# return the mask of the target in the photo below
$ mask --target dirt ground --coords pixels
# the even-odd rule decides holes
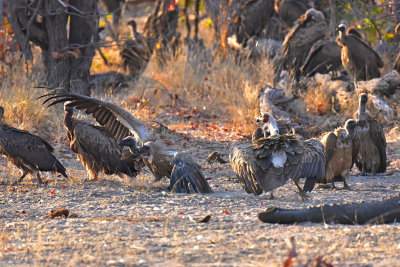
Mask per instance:
[[[68,170],[69,180],[49,174],[42,174],[49,185],[36,189],[36,180],[27,178],[20,186],[10,186],[20,172],[2,159],[0,170],[0,219],[2,228],[0,232],[0,266],[33,265],[60,265],[163,266],[282,266],[288,256],[290,248],[289,238],[295,237],[297,257],[292,266],[310,265],[317,256],[322,256],[325,262],[338,266],[394,266],[400,264],[400,224],[362,226],[334,225],[307,223],[295,225],[265,224],[258,220],[257,214],[270,206],[289,207],[305,207],[326,203],[348,203],[363,200],[367,201],[378,200],[396,195],[400,192],[400,173],[397,168],[398,156],[393,148],[399,144],[389,141],[389,158],[392,162],[386,175],[362,177],[355,171],[349,183],[353,191],[330,190],[319,188],[310,193],[311,201],[302,202],[295,186],[289,182],[275,192],[276,200],[269,200],[269,195],[257,196],[246,194],[237,182],[228,164],[208,164],[204,161],[212,151],[219,151],[227,160],[228,145],[235,140],[248,140],[227,123],[210,125],[201,120],[189,123],[182,114],[169,110],[156,118],[173,131],[157,132],[162,140],[173,147],[190,152],[202,166],[214,193],[207,195],[173,194],[167,191],[168,180],[155,183],[147,168],[134,181],[127,177],[109,176],[100,176],[97,181],[87,181],[85,171],[66,145],[64,138],[55,141],[56,152]],[[76,213],[76,218],[49,218],[50,210],[68,207],[70,213]],[[212,218],[206,223],[197,222],[208,215]]]

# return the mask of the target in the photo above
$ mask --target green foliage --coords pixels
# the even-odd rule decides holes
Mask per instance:
[[[381,6],[371,4],[367,2],[361,0],[351,1],[351,3],[345,2],[338,2],[338,20],[345,20],[350,24],[347,26],[355,26],[359,30],[363,32],[366,38],[370,42],[374,42],[380,40],[388,41],[393,38],[393,33],[386,32],[387,28],[393,27],[394,20],[391,13],[386,9]]]

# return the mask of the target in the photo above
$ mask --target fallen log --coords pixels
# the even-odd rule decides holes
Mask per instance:
[[[258,213],[258,218],[262,221],[266,223],[293,224],[303,222],[346,224],[372,224],[391,223],[400,221],[400,195],[386,200],[370,202],[353,203],[351,204],[322,205],[303,209],[283,209],[276,207],[269,208],[264,212]]]

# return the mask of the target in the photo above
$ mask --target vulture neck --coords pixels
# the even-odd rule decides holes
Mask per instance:
[[[268,129],[270,133],[271,136],[279,136],[280,134],[279,135],[279,130],[275,122],[272,122],[268,123]],[[264,134],[265,136],[265,131]]]
[[[73,112],[69,111],[65,111],[64,122],[64,124],[68,131],[72,133],[73,131],[73,122],[72,118]]]

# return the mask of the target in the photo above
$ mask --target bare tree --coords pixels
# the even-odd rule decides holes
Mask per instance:
[[[47,87],[52,88],[56,88],[61,87],[79,93],[88,95],[90,91],[89,87],[90,69],[95,51],[98,27],[98,15],[97,8],[98,0],[72,0],[68,1],[58,0],[5,0],[10,16],[10,21],[15,37],[21,48],[26,60],[32,60],[31,46],[31,42],[41,48],[45,67]]]

